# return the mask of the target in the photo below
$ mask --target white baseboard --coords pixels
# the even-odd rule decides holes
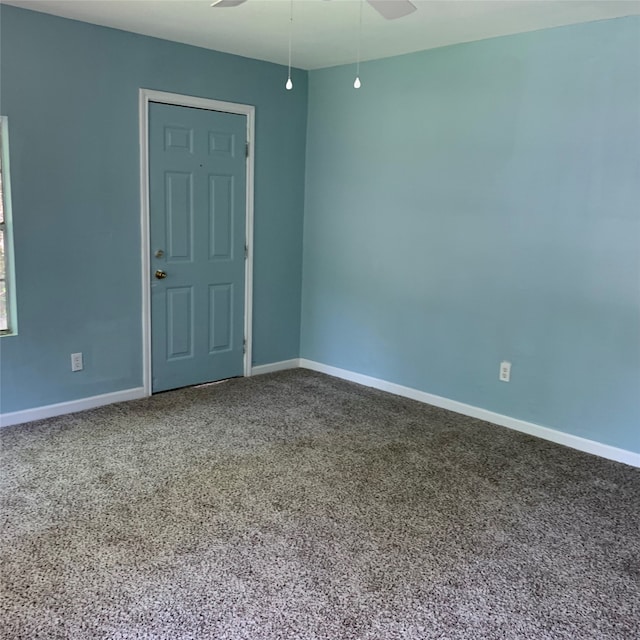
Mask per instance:
[[[0,427],[9,426],[81,411],[109,404],[142,398],[147,396],[143,387],[139,387],[110,393],[103,394],[71,401],[48,405],[26,410],[0,414]]]
[[[636,467],[640,467],[640,454],[528,422],[460,402],[407,387],[376,378],[301,358],[300,367],[309,369],[323,373],[422,402],[468,416],[476,418],[592,454]]]
[[[362,374],[301,358],[294,358],[289,360],[255,366],[251,371],[252,376],[301,367],[319,372],[381,390],[482,420],[605,458],[640,468],[640,453],[629,451],[525,421],[415,389]],[[81,411],[109,404],[146,397],[144,386],[111,393],[9,413],[0,414],[0,427],[9,426]]]
[[[269,373],[289,369],[300,368],[300,359],[295,358],[289,360],[281,361],[252,367],[251,372],[251,376]]]

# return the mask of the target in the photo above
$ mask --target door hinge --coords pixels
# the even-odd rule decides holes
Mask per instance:
[[[249,146],[250,144],[247,140],[245,147],[245,157],[248,158],[249,156],[249,151],[250,147]]]
[[[247,338],[243,339],[243,354],[247,353],[246,352],[246,339]]]
[[[244,251],[244,253],[245,261],[248,257],[248,245],[245,244]]]

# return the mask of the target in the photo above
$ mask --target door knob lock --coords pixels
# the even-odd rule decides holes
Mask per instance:
[[[155,277],[158,279],[163,279],[167,277],[167,275],[165,271],[159,269],[155,271]]]

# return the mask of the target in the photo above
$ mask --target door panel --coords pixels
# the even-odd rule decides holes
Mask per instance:
[[[246,116],[186,107],[149,103],[149,165],[150,199],[152,386],[154,392],[242,375],[244,370],[243,343],[244,339],[246,170],[245,160]]]
[[[173,360],[177,358],[193,357],[193,287],[167,287],[166,292],[167,328],[167,360]]]
[[[210,218],[209,223],[210,227],[209,252],[210,258],[226,260],[233,259],[233,201],[234,183],[233,176],[210,176],[210,192],[209,196],[210,208]]]
[[[230,283],[210,286],[209,291],[210,310],[209,341],[209,347],[210,353],[228,351],[232,348],[233,342],[233,337],[232,333],[233,325],[233,285]]]
[[[193,225],[193,206],[192,197],[193,193],[192,174],[188,173],[168,172],[165,175],[165,201],[166,223],[166,248],[167,259],[171,261],[180,260],[191,261],[192,255],[193,237],[192,233]]]

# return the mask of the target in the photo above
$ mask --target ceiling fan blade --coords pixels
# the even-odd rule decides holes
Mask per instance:
[[[210,6],[213,7],[223,8],[226,7],[234,7],[244,3],[247,0],[214,0]]]
[[[367,0],[367,2],[385,18],[389,20],[400,18],[413,13],[417,8],[408,0]]]

